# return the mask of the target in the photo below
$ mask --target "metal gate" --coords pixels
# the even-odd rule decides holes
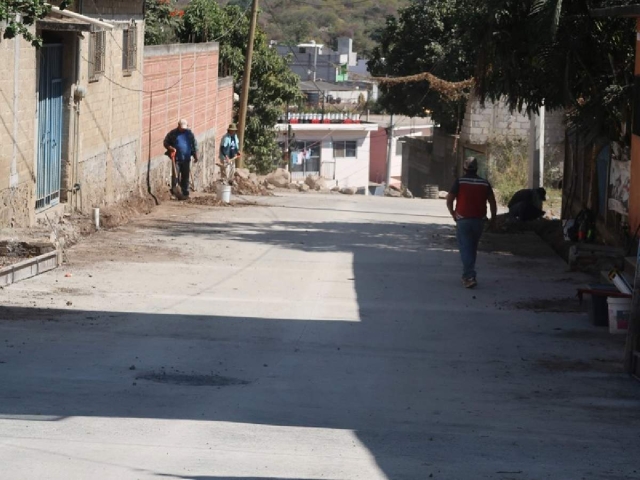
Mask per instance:
[[[61,173],[61,154],[63,111],[62,61],[62,45],[56,44],[46,44],[40,49],[39,76],[38,127],[38,140],[36,183],[36,210],[42,210],[58,204],[60,197]]]

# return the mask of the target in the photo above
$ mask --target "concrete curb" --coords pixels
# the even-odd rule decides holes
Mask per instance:
[[[20,281],[28,279],[57,268],[61,264],[60,257],[60,252],[56,250],[9,266],[4,268],[0,269],[0,287],[4,287]]]

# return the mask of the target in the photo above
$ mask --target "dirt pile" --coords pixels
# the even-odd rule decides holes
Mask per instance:
[[[221,200],[214,194],[203,194],[194,196],[183,202],[184,204],[189,205],[203,206],[214,207],[230,207],[249,206],[253,206],[258,205],[254,202],[240,201],[231,201],[230,203],[226,203]]]
[[[264,185],[259,183],[257,177],[253,178],[245,178],[236,174],[232,186],[232,193],[237,195],[252,196],[271,196],[273,195]]]

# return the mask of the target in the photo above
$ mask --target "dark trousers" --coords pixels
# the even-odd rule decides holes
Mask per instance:
[[[475,268],[477,255],[478,246],[484,229],[484,219],[466,218],[468,219],[461,219],[457,221],[457,236],[460,254],[463,265],[463,279],[471,279],[476,277],[476,272]]]
[[[176,167],[178,174],[178,178],[176,178],[175,171],[172,174],[172,188],[179,184],[181,189],[184,196],[189,196],[190,169],[190,160],[188,161],[176,161]]]

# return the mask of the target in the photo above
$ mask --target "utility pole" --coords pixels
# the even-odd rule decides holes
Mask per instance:
[[[256,28],[257,22],[258,6],[259,0],[252,0],[252,6],[250,27],[243,80],[240,103],[239,120],[239,151],[243,153],[244,142],[248,104],[248,99],[250,87],[252,61]],[[244,167],[244,154],[238,159],[238,167]]]
[[[533,113],[529,116],[530,120],[529,143],[529,150],[528,154],[529,158],[528,187],[533,188],[544,187],[544,164],[545,142],[545,107],[541,106],[537,115]]]
[[[388,150],[387,154],[386,177],[386,187],[388,188],[390,184],[391,172],[391,166],[392,152],[394,133],[393,114],[391,114],[390,119],[390,124],[388,130]]]

